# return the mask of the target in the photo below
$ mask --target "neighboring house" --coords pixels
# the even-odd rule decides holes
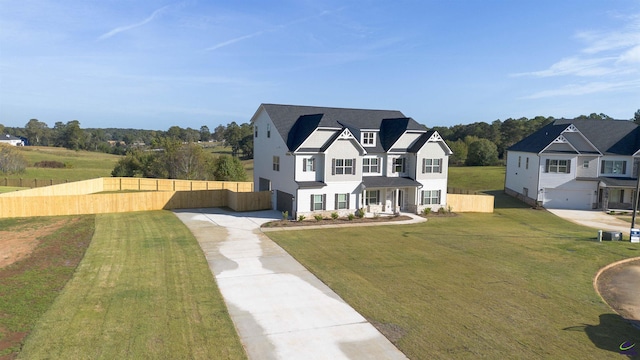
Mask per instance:
[[[13,136],[6,134],[4,135],[0,135],[0,144],[7,144],[15,146],[24,146],[25,143],[24,143],[23,139]]]
[[[254,128],[254,179],[255,189],[261,191],[272,190],[274,210],[286,211],[294,218],[320,213],[327,215],[336,212],[342,217],[360,208],[370,213],[396,213],[403,211],[417,213],[426,207],[436,210],[446,205],[447,187],[448,157],[453,153],[436,131],[427,131],[425,127],[398,111],[353,109],[267,104],[261,104],[251,121]]]
[[[541,205],[547,208],[583,209],[631,209],[636,185],[637,164],[636,160],[640,155],[640,128],[631,121],[615,120],[574,120],[560,119],[551,123],[507,149],[507,164],[505,180],[505,191],[509,194],[517,197],[532,205]]]

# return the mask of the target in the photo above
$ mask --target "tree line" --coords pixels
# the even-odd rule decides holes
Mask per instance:
[[[477,122],[465,125],[457,125],[449,127],[432,127],[441,135],[453,152],[449,160],[451,165],[463,165],[474,166],[497,165],[503,163],[506,150],[511,146],[548,124],[554,121],[554,117],[537,116],[531,119],[524,117],[517,119],[496,120],[489,124],[485,122]],[[588,115],[580,115],[576,120],[590,119],[603,120],[613,120],[609,115],[592,113]],[[630,120],[640,125],[640,108]]]
[[[166,138],[180,141],[184,143],[207,143],[214,141],[231,147],[233,156],[241,156],[247,159],[253,158],[253,139],[252,126],[247,123],[238,125],[235,121],[226,125],[218,125],[212,133],[208,126],[204,125],[198,130],[187,127],[172,126],[166,131],[134,129],[108,128],[92,128],[82,129],[78,120],[73,120],[66,123],[56,122],[52,129],[45,123],[36,119],[30,119],[24,127],[6,127],[0,123],[0,134],[7,134],[28,139],[28,145],[65,147],[69,149],[95,151],[123,155],[132,148],[151,147],[162,139]]]

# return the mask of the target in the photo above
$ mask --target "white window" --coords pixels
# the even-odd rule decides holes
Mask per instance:
[[[273,170],[275,171],[279,171],[280,169],[280,167],[279,156],[273,156]]]
[[[363,145],[368,147],[373,146],[375,146],[375,132],[362,132],[362,143]]]
[[[336,210],[341,209],[348,209],[349,207],[349,194],[336,194],[335,197],[335,208]]]
[[[363,173],[379,173],[379,159],[377,158],[363,158]]]
[[[333,168],[332,175],[350,175],[355,174],[355,169],[354,165],[355,163],[355,159],[333,159]]]
[[[570,173],[570,160],[557,160],[547,159],[546,162],[545,172],[550,173]]]
[[[405,171],[405,158],[395,158],[393,161],[393,172],[400,173],[404,173]]]
[[[528,169],[529,167],[529,157],[527,157],[526,160],[525,168]]]
[[[423,205],[427,205],[440,204],[440,190],[423,190],[422,193],[422,203]]]
[[[379,200],[379,190],[366,190],[365,199],[365,205],[374,205],[378,204]]]
[[[519,156],[518,159],[518,168],[522,167],[521,166],[521,156]]]
[[[423,166],[422,173],[442,173],[442,159],[423,159]]]
[[[325,205],[326,201],[326,195],[322,194],[314,194],[312,195],[311,196],[311,211],[324,210],[326,209]]]
[[[584,160],[583,163],[583,168],[589,168],[589,160]]]
[[[303,159],[303,171],[306,172],[311,172],[315,171],[315,159],[313,158],[305,158],[307,159]]]
[[[258,125],[254,126],[255,135],[254,135],[257,139],[258,135],[258,126],[256,126]]]
[[[267,124],[267,138],[270,138],[270,131],[271,133],[270,128],[270,124]]]
[[[602,163],[602,168],[601,172],[604,174],[615,174],[617,175],[626,173],[626,161],[613,161],[603,160]]]

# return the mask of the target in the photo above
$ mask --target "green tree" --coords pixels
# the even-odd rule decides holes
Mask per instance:
[[[4,174],[10,174],[23,173],[25,170],[28,164],[26,160],[22,154],[13,146],[2,144],[4,145],[0,145],[0,172]]]
[[[25,125],[25,129],[28,140],[31,145],[43,145],[43,141],[46,136],[49,129],[46,123],[40,121],[36,119],[30,119],[28,123]]]
[[[243,123],[240,127],[240,133],[241,137],[239,143],[239,148],[243,153],[245,159],[249,159],[253,158],[253,127],[247,123]]]
[[[468,148],[468,153],[466,161],[466,165],[471,166],[483,166],[494,165],[498,163],[498,154],[497,147],[494,143],[487,139],[480,139],[471,143]]]
[[[468,147],[464,140],[460,140],[453,141],[447,140],[446,142],[454,154],[450,156],[449,160],[452,165],[464,165],[466,161],[468,152]]]
[[[184,137],[183,132],[184,134],[184,130],[178,126],[171,126],[168,130],[166,134],[169,138],[177,140],[182,140]]]
[[[210,154],[205,152],[200,145],[192,143],[188,143],[177,150],[171,157],[172,162],[171,167],[174,170],[173,177],[177,179],[198,180],[209,180],[208,171],[209,161],[208,156],[212,156]]]
[[[209,129],[206,125],[202,125],[200,129],[200,140],[204,142],[208,142],[211,138],[211,134]]]
[[[634,114],[634,115],[633,119],[632,119],[635,123],[640,125],[640,109],[638,109]]]
[[[236,157],[240,149],[240,142],[243,136],[239,125],[235,121],[228,124],[224,133],[224,139],[227,145],[232,147],[232,155]]]
[[[80,123],[78,120],[74,120],[68,122],[65,127],[64,136],[65,147],[69,149],[76,150],[85,149],[85,135],[83,131],[80,127]]]
[[[214,140],[219,142],[224,140],[224,135],[226,130],[225,126],[221,125],[218,125],[214,130],[214,132],[212,136]]]
[[[216,180],[221,181],[246,181],[247,176],[242,164],[238,158],[226,155],[220,155],[214,162],[214,170],[213,172]]]
[[[182,140],[185,142],[190,143],[199,141],[201,136],[199,131],[191,128],[188,128],[184,130]]]

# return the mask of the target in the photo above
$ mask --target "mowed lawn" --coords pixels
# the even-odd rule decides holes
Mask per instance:
[[[460,214],[454,217],[432,217],[425,223],[408,226],[386,226],[298,231],[269,232],[268,236],[284,248],[384,333],[411,359],[485,358],[490,359],[516,358],[583,359],[621,358],[619,347],[625,340],[640,343],[640,331],[632,327],[602,302],[592,286],[593,277],[602,266],[621,259],[640,255],[640,246],[626,242],[595,242],[596,231],[569,223],[543,210],[533,210],[510,198],[500,195],[496,199],[496,209],[494,214]]]
[[[27,340],[19,358],[34,359],[244,359],[245,354],[205,258],[196,240],[188,230],[170,211],[97,215],[94,237],[74,275],[49,310],[40,320]]]

